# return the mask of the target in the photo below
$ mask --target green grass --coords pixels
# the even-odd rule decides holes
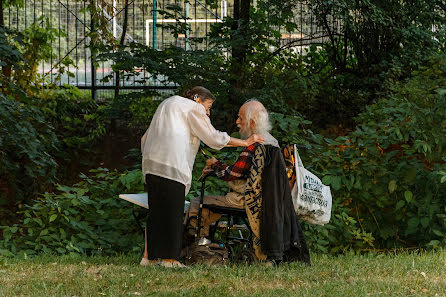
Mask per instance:
[[[95,257],[41,256],[31,259],[12,259],[0,258],[0,296],[160,296],[347,296],[446,296],[446,251],[416,254],[402,253],[395,255],[349,255],[334,257],[322,255],[313,255],[311,268],[298,263],[284,264],[277,267],[269,267],[259,264],[250,266],[242,265],[215,266],[211,267],[201,266],[194,266],[189,270],[170,269],[159,267],[140,267],[138,255],[110,257]]]

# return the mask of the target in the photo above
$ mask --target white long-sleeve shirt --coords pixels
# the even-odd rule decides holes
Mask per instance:
[[[225,132],[220,132],[213,127],[203,105],[199,104],[192,100],[178,96],[172,96],[161,103],[155,113],[150,125],[141,140],[142,162],[142,170],[143,174],[152,174],[179,182],[185,185],[187,194],[190,188],[192,177],[192,171],[195,158],[199,148],[200,140],[210,147],[216,149],[221,149],[229,142],[230,136]]]

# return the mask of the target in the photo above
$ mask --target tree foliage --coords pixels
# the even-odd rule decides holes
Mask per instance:
[[[0,183],[2,187],[0,203],[9,206],[8,211],[24,202],[30,201],[58,179],[71,175],[69,171],[79,160],[79,156],[91,147],[104,132],[104,123],[98,120],[98,105],[77,89],[69,87],[59,88],[54,85],[45,85],[47,77],[38,72],[38,65],[52,56],[51,42],[59,32],[51,27],[47,19],[41,18],[21,33],[0,26],[0,66],[3,70],[0,74],[1,92],[0,97],[1,107],[0,111],[1,143],[0,150],[2,157],[0,161]],[[64,66],[71,62],[62,63],[58,68],[60,76],[64,71]]]

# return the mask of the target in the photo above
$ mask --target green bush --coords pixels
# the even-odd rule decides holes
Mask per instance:
[[[104,107],[97,104],[88,94],[74,87],[67,86],[62,88],[57,88],[50,90],[41,92],[39,99],[35,103],[40,110],[44,113],[47,120],[54,128],[60,145],[58,149],[47,153],[53,155],[59,165],[57,173],[57,182],[69,183],[76,179],[80,171],[92,168],[97,167],[99,162],[95,162],[103,152],[98,152],[97,147],[104,139],[109,123],[101,111]]]
[[[390,97],[366,108],[366,111],[357,117],[358,128],[344,136],[333,140],[319,136],[313,136],[316,150],[307,163],[322,179],[324,183],[331,186],[335,204],[333,220],[329,225],[336,224],[338,210],[339,206],[358,223],[362,232],[371,233],[375,239],[375,247],[380,248],[433,246],[446,245],[446,204],[444,199],[446,191],[446,169],[445,162],[446,138],[446,60],[445,56],[434,57],[431,64],[413,73],[413,77],[404,83],[396,84]],[[339,248],[326,236],[333,251]],[[332,230],[337,236],[340,230]]]
[[[27,197],[34,196],[55,181],[57,164],[54,158],[49,152],[55,151],[58,147],[59,143],[53,127],[48,122],[43,112],[37,108],[31,105],[24,104],[0,94],[0,184],[2,189],[0,199],[0,205],[3,206],[7,205],[11,206],[18,202],[26,200]]]
[[[92,156],[92,148],[105,133],[105,125],[98,111],[98,105],[75,88],[63,88],[40,93],[41,97],[31,98],[23,94],[20,101],[0,94],[0,126],[2,132],[0,136],[0,184],[7,184],[7,189],[1,192],[0,203],[13,205],[19,201],[25,202],[34,198],[45,189],[55,182],[73,174],[73,170],[78,169],[80,163],[89,161]]]
[[[413,74],[410,80],[393,84],[390,97],[370,106],[355,119],[358,125],[356,129],[345,136],[334,139],[313,132],[307,128],[311,123],[300,116],[288,116],[272,113],[273,129],[272,134],[283,143],[296,143],[309,145],[311,150],[300,153],[306,167],[320,177],[324,183],[331,186],[333,197],[333,209],[330,223],[324,226],[304,224],[306,236],[312,250],[335,253],[349,249],[360,250],[375,248],[412,247],[433,247],[446,245],[446,204],[444,200],[446,189],[446,168],[445,164],[446,136],[446,60],[444,55],[434,57],[429,64]]]
[[[74,87],[67,86],[62,88],[57,88],[40,94],[41,99],[38,106],[44,111],[48,119],[56,129],[57,135],[62,142],[64,147],[61,153],[65,152],[67,155],[73,151],[80,153],[84,150],[88,150],[94,144],[104,135],[106,123],[99,113],[101,108],[88,94]]]
[[[102,105],[99,111],[102,119],[108,122],[116,121],[118,124],[125,125],[132,133],[141,137],[149,126],[152,118],[158,106],[168,95],[163,97],[155,91],[151,90],[147,90],[143,92],[134,92],[120,95],[111,99],[110,101]]]
[[[26,202],[45,190],[50,190],[52,184],[73,171],[80,172],[73,169],[86,153],[104,133],[105,129],[97,111],[98,105],[76,88],[59,88],[52,84],[47,88],[43,86],[48,84],[46,76],[38,72],[38,65],[42,62],[50,59],[52,51],[52,42],[57,34],[64,34],[51,27],[48,19],[40,18],[31,27],[19,32],[2,27],[0,31],[0,82],[2,86],[0,118],[1,133],[0,138],[0,186],[2,190],[0,196],[0,205],[8,204],[8,211],[12,211],[22,202]],[[57,69],[61,75],[65,66],[71,61],[62,61]],[[4,220],[4,214],[0,212],[0,221]]]
[[[32,255],[40,253],[50,253],[67,254],[71,253],[88,254],[101,254],[108,255],[123,252],[127,252],[140,249],[143,240],[132,214],[132,209],[137,207],[117,197],[121,193],[134,193],[143,191],[143,178],[140,170],[121,173],[108,171],[102,167],[91,171],[93,175],[89,177],[81,173],[81,181],[73,186],[57,186],[57,192],[44,194],[31,205],[26,205],[22,213],[24,218],[18,223],[11,226],[3,226],[3,238],[0,242],[0,253],[7,256],[16,255]]]

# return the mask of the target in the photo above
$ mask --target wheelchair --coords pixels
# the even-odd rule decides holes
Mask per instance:
[[[206,182],[209,178],[217,178],[213,172],[202,177],[201,188],[199,199],[199,203],[198,214],[189,218],[185,225],[185,234],[191,219],[197,219],[197,225],[194,234],[194,239],[198,244],[217,243],[227,248],[230,261],[234,263],[253,263],[257,261],[252,245],[253,233],[250,226],[245,208],[239,208],[207,204],[204,202]],[[203,209],[207,209],[213,213],[222,215],[220,219],[210,225],[209,232],[209,238],[210,242],[206,242],[206,238],[200,236],[202,228],[202,213]],[[283,151],[287,172],[291,188],[295,180],[294,159],[290,145],[286,145]],[[305,150],[309,148],[298,144],[296,147]]]
[[[203,178],[201,189],[200,202],[197,219],[197,230],[196,237],[200,239],[201,221],[201,216],[203,208],[206,208],[210,211],[222,215],[220,219],[215,223],[211,224],[209,232],[210,239],[227,247],[230,260],[234,262],[255,262],[256,260],[252,246],[252,241],[253,235],[245,209],[241,208],[222,206],[218,206],[204,203],[204,194],[206,179],[214,177],[213,173]]]

